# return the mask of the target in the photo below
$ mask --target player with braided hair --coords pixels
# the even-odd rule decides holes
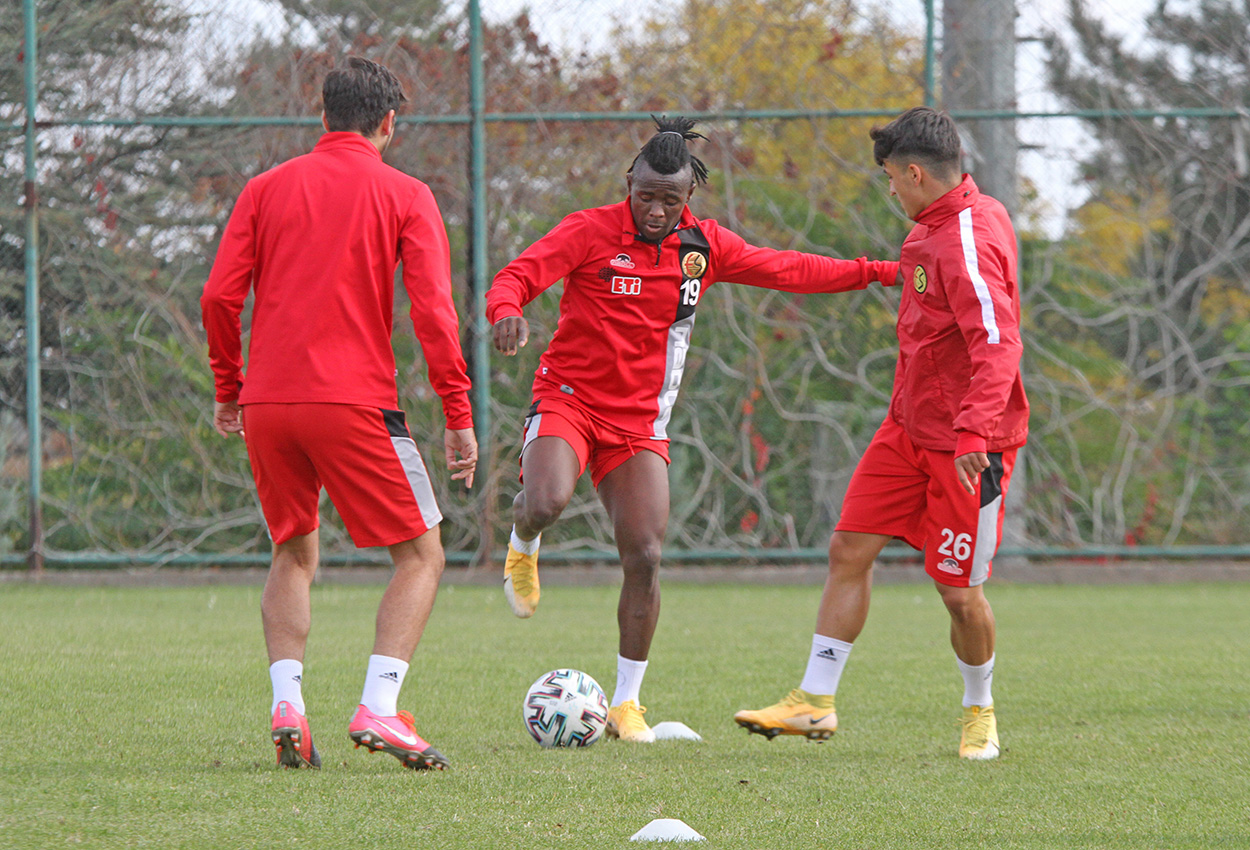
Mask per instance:
[[[692,119],[678,117],[673,119],[657,119],[657,131],[640,150],[639,157],[645,160],[653,169],[662,174],[672,174],[678,172],[688,163],[691,167],[694,179],[697,184],[707,184],[708,172],[706,165],[699,159],[690,153],[687,142],[696,139],[707,139],[702,134],[692,131],[696,122]]]
[[[540,599],[537,560],[541,532],[556,521],[572,497],[577,480],[586,469],[612,523],[624,576],[618,608],[618,678],[609,713],[607,735],[643,743],[655,738],[644,718],[639,693],[659,615],[658,571],[669,512],[669,438],[666,430],[681,382],[697,308],[709,286],[721,280],[798,293],[839,292],[866,288],[871,282],[896,283],[898,263],[852,260],[753,246],[713,220],[698,220],[686,206],[697,185],[707,181],[707,167],[689,152],[688,142],[704,137],[693,131],[695,121],[681,117],[656,120],[656,132],[636,155],[626,175],[627,199],[616,204],[572,213],[498,273],[487,296],[487,317],[492,323],[495,348],[512,356],[529,340],[523,307],[562,278],[565,282],[557,329],[539,362],[521,450],[522,489],[514,501],[514,521],[505,569],[505,592],[516,616],[531,617]]]

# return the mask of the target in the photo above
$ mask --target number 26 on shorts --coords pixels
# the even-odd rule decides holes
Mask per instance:
[[[940,533],[942,541],[938,548],[940,554],[953,558],[957,561],[963,561],[971,556],[971,535],[966,533],[956,534],[948,528],[943,528]]]

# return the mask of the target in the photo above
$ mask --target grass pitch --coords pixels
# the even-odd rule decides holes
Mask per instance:
[[[359,696],[380,587],[321,586],[314,591],[314,627],[305,668],[305,696],[323,770],[278,771],[268,739],[269,688],[255,587],[145,589],[0,586],[0,848],[450,848],[643,847],[627,838],[655,817],[680,818],[707,837],[707,848],[1221,848],[1250,846],[1250,667],[1247,650],[1250,585],[1071,587],[990,585],[1000,631],[995,693],[1005,754],[993,763],[961,763],[956,756],[961,685],[947,639],[948,619],[929,585],[881,586],[837,697],[842,728],[828,744],[750,736],[731,722],[733,711],[774,702],[802,676],[819,590],[812,587],[670,585],[643,694],[650,721],[681,720],[702,734],[704,742],[668,741],[645,747],[606,740],[585,751],[544,751],[528,738],[520,718],[521,698],[536,675],[560,665],[585,669],[611,692],[615,680],[615,587],[549,587],[534,620],[515,620],[498,589],[445,585],[401,696],[423,734],[454,763],[446,773],[410,773],[391,757],[353,749],[345,727]]]

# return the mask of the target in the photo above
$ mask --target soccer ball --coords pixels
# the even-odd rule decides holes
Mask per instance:
[[[523,706],[523,719],[530,734],[542,747],[588,747],[601,737],[606,725],[608,706],[605,694],[595,679],[582,671],[571,669],[557,669],[541,675],[528,690]]]

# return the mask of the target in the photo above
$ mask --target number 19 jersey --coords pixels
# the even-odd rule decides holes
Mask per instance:
[[[624,432],[663,441],[684,373],[698,305],[711,284],[724,281],[798,293],[839,292],[866,288],[875,279],[891,285],[897,276],[898,263],[848,259],[752,246],[713,220],[697,220],[687,207],[674,231],[658,243],[646,241],[638,233],[627,201],[571,214],[498,273],[487,296],[487,318],[492,324],[507,316],[521,316],[523,306],[561,279],[565,280],[557,328],[538,365],[533,388],[534,398],[563,398]]]

